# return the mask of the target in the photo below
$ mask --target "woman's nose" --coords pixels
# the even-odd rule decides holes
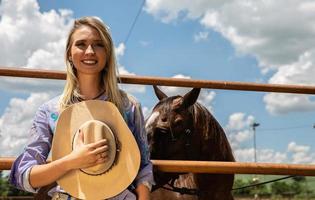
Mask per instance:
[[[95,53],[92,45],[89,45],[86,50],[85,53],[88,54],[94,54]]]

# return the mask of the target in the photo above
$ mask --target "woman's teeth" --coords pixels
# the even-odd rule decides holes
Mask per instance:
[[[84,60],[83,63],[86,64],[96,64],[98,62],[94,60]]]

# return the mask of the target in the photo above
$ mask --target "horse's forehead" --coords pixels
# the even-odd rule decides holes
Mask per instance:
[[[169,113],[178,109],[183,102],[183,98],[181,96],[177,96],[175,97],[171,97],[167,99],[160,101],[157,105],[154,110],[159,112],[160,114],[165,113]]]
[[[155,122],[158,117],[159,117],[160,113],[161,112],[155,111],[149,116],[149,118],[147,120],[147,124],[149,125]]]

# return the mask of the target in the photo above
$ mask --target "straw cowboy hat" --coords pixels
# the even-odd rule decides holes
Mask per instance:
[[[60,115],[55,130],[52,146],[52,160],[57,160],[71,153],[76,147],[79,131],[83,131],[85,144],[91,143],[106,138],[108,142],[109,150],[109,159],[103,164],[99,164],[92,167],[70,171],[56,182],[68,193],[72,196],[81,199],[104,199],[112,197],[118,194],[127,188],[132,183],[138,172],[140,165],[140,153],[136,142],[132,134],[115,105],[109,102],[97,100],[91,100],[74,104],[63,111]]]

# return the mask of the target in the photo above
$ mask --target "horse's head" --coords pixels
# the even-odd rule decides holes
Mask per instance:
[[[154,86],[154,90],[156,95],[160,101],[155,106],[151,114],[146,121],[146,128],[151,155],[151,159],[164,160],[195,160],[234,161],[233,154],[223,129],[218,122],[204,106],[196,102],[200,92],[200,88],[195,88],[183,96],[177,96],[167,97],[161,90]],[[182,179],[178,179],[179,173],[166,173],[155,168],[154,171],[154,177],[157,184],[157,188],[176,179],[178,184],[187,187],[187,184],[195,184],[192,188],[198,187],[208,191],[212,196],[206,197],[201,199],[211,199],[220,192],[227,191],[220,194],[223,197],[214,199],[233,199],[224,197],[229,194],[233,184],[233,175],[220,176],[203,174],[198,176],[193,174],[193,179],[185,179],[187,182]],[[209,183],[215,184],[210,186]]]
[[[168,97],[158,88],[154,85],[154,90],[156,95],[160,101],[158,103],[153,109],[152,113],[149,117],[146,122],[146,130],[148,134],[148,138],[151,155],[151,159],[176,160],[181,160],[188,159],[186,153],[185,149],[191,145],[191,135],[194,130],[194,125],[192,113],[192,106],[196,101],[200,92],[200,88],[195,88],[188,93],[183,96],[176,96]]]

